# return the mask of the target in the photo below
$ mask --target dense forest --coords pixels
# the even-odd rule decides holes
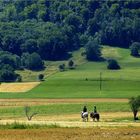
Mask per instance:
[[[140,0],[0,0],[0,81],[9,80],[13,80],[13,81],[19,77],[15,72],[16,69],[24,69],[39,70],[44,68],[44,60],[53,60],[53,61],[66,59],[70,57],[70,52],[71,52],[81,47],[86,47],[87,53],[87,59],[92,60],[101,59],[95,54],[100,55],[100,44],[102,44],[127,48],[134,45],[131,44],[136,43],[140,42]],[[137,51],[137,47],[131,47],[134,52]]]

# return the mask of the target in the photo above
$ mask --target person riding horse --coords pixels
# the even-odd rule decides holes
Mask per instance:
[[[88,115],[87,108],[88,107],[84,106],[82,112],[81,111],[81,116],[83,120],[84,121],[88,121]]]
[[[88,107],[84,106],[83,110],[83,114],[85,112],[87,112],[87,108]]]
[[[97,121],[99,121],[100,117],[99,113],[97,111],[96,105],[95,107],[94,105],[93,112],[90,113],[90,116],[93,120],[94,122],[96,118]]]
[[[97,109],[95,105],[94,107],[94,111],[93,111],[95,115],[97,113]]]

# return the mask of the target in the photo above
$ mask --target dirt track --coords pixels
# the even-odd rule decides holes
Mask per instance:
[[[96,102],[128,102],[128,99],[122,99],[116,98],[118,99],[108,98],[94,98],[86,99],[80,98],[82,99],[0,99],[0,106],[16,106],[31,105],[41,105],[54,104],[58,104],[62,103],[60,104],[65,103],[63,104],[68,103],[81,103]]]

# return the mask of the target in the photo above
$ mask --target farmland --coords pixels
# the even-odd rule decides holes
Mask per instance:
[[[28,130],[30,129],[24,130],[1,130],[0,133],[1,133],[0,138],[2,140],[10,140],[8,139],[14,140],[18,140],[22,138],[22,140],[32,140],[32,138],[35,140],[46,140],[46,138],[50,140],[55,140],[53,139],[62,140],[67,140],[65,139],[74,140],[78,139],[83,140],[95,139],[106,140],[116,140],[121,139],[125,140],[132,139],[139,140],[140,138],[139,128],[111,128],[113,129],[105,128],[90,128],[86,129],[72,128],[49,128],[49,129],[42,130],[44,129],[37,130],[39,129],[33,130],[34,129]],[[16,136],[15,134],[16,132]]]
[[[51,62],[45,62],[49,63],[48,68],[41,72],[45,75],[45,80],[35,87],[29,91],[23,92],[10,92],[10,88],[8,92],[0,92],[0,125],[10,125],[10,129],[13,123],[26,124],[32,126],[36,125],[40,125],[39,134],[37,129],[35,128],[24,130],[20,130],[20,128],[16,130],[11,130],[7,128],[4,129],[0,128],[1,137],[0,139],[8,140],[10,135],[14,140],[18,139],[23,135],[24,135],[23,139],[31,139],[35,134],[35,139],[44,139],[44,137],[52,137],[49,139],[53,139],[57,137],[57,139],[88,139],[93,137],[103,139],[121,139],[121,137],[124,139],[132,138],[133,139],[139,139],[140,135],[138,131],[140,126],[139,121],[135,122],[133,120],[133,115],[131,111],[130,105],[128,103],[130,97],[140,95],[139,90],[140,92],[140,73],[139,66],[140,62],[139,58],[134,58],[129,55],[129,50],[104,46],[103,49],[103,54],[107,59],[112,58],[116,58],[123,69],[116,71],[107,70],[107,62],[88,62],[82,57],[80,55],[83,49],[74,52],[73,56],[73,60],[75,60],[76,68],[71,70],[67,69],[63,72],[59,72],[57,68],[59,64],[63,63],[67,64],[67,61]],[[97,109],[101,116],[100,122],[92,122],[91,118],[88,123],[82,122],[80,115],[82,109],[85,104],[88,108],[89,112],[93,111],[93,106],[96,105]],[[25,77],[25,81],[31,78],[33,81],[39,72],[19,71],[19,73]],[[37,112],[38,114],[34,116],[31,121],[27,121],[25,114],[24,107],[29,105],[31,108],[31,113]],[[102,73],[102,80],[101,91],[100,89],[100,73]],[[48,128],[48,126],[57,127],[55,128]],[[17,135],[13,136],[13,132],[17,133]],[[12,87],[16,86],[16,82]],[[55,135],[51,132],[54,131]],[[20,83],[22,87],[23,83]],[[29,134],[32,137],[28,137]],[[2,136],[6,135],[5,138]],[[47,126],[44,128],[43,126]],[[80,135],[78,134],[83,133]]]
[[[77,66],[74,70],[70,70],[66,69],[67,70],[63,72],[59,72],[57,69],[58,66],[61,62],[52,62],[48,68],[48,72],[50,72],[45,75],[45,81],[35,88],[27,92],[21,94],[17,93],[0,93],[0,98],[130,98],[132,95],[135,96],[139,95],[140,87],[140,73],[139,68],[140,60],[139,58],[135,58],[131,56],[129,50],[120,48],[116,48],[105,46],[103,48],[103,56],[108,59],[110,58],[114,58],[118,60],[122,69],[117,71],[115,71],[107,70],[107,62],[86,62],[80,55],[80,53],[84,50],[77,51],[73,56],[73,61],[74,59]],[[100,73],[102,73],[102,88],[100,91]],[[67,61],[63,61],[62,63],[68,64],[67,63]],[[75,60],[77,55],[78,58],[77,61]],[[22,72],[24,76],[25,76],[25,72]],[[54,63],[54,66],[51,65]],[[34,71],[33,74],[34,76]]]

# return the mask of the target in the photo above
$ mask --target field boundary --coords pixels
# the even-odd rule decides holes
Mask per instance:
[[[0,99],[0,106],[16,106],[14,105],[20,106],[27,105],[25,104],[32,105],[41,105],[56,104],[62,104],[77,103],[77,104],[80,103],[84,103],[82,104],[89,103],[99,103],[104,102],[108,103],[106,102],[121,103],[128,103],[129,100],[127,98],[123,99],[117,98],[89,98],[91,99],[85,98],[87,99],[81,98],[74,99],[70,98],[72,99],[66,99],[62,98],[60,99]]]

